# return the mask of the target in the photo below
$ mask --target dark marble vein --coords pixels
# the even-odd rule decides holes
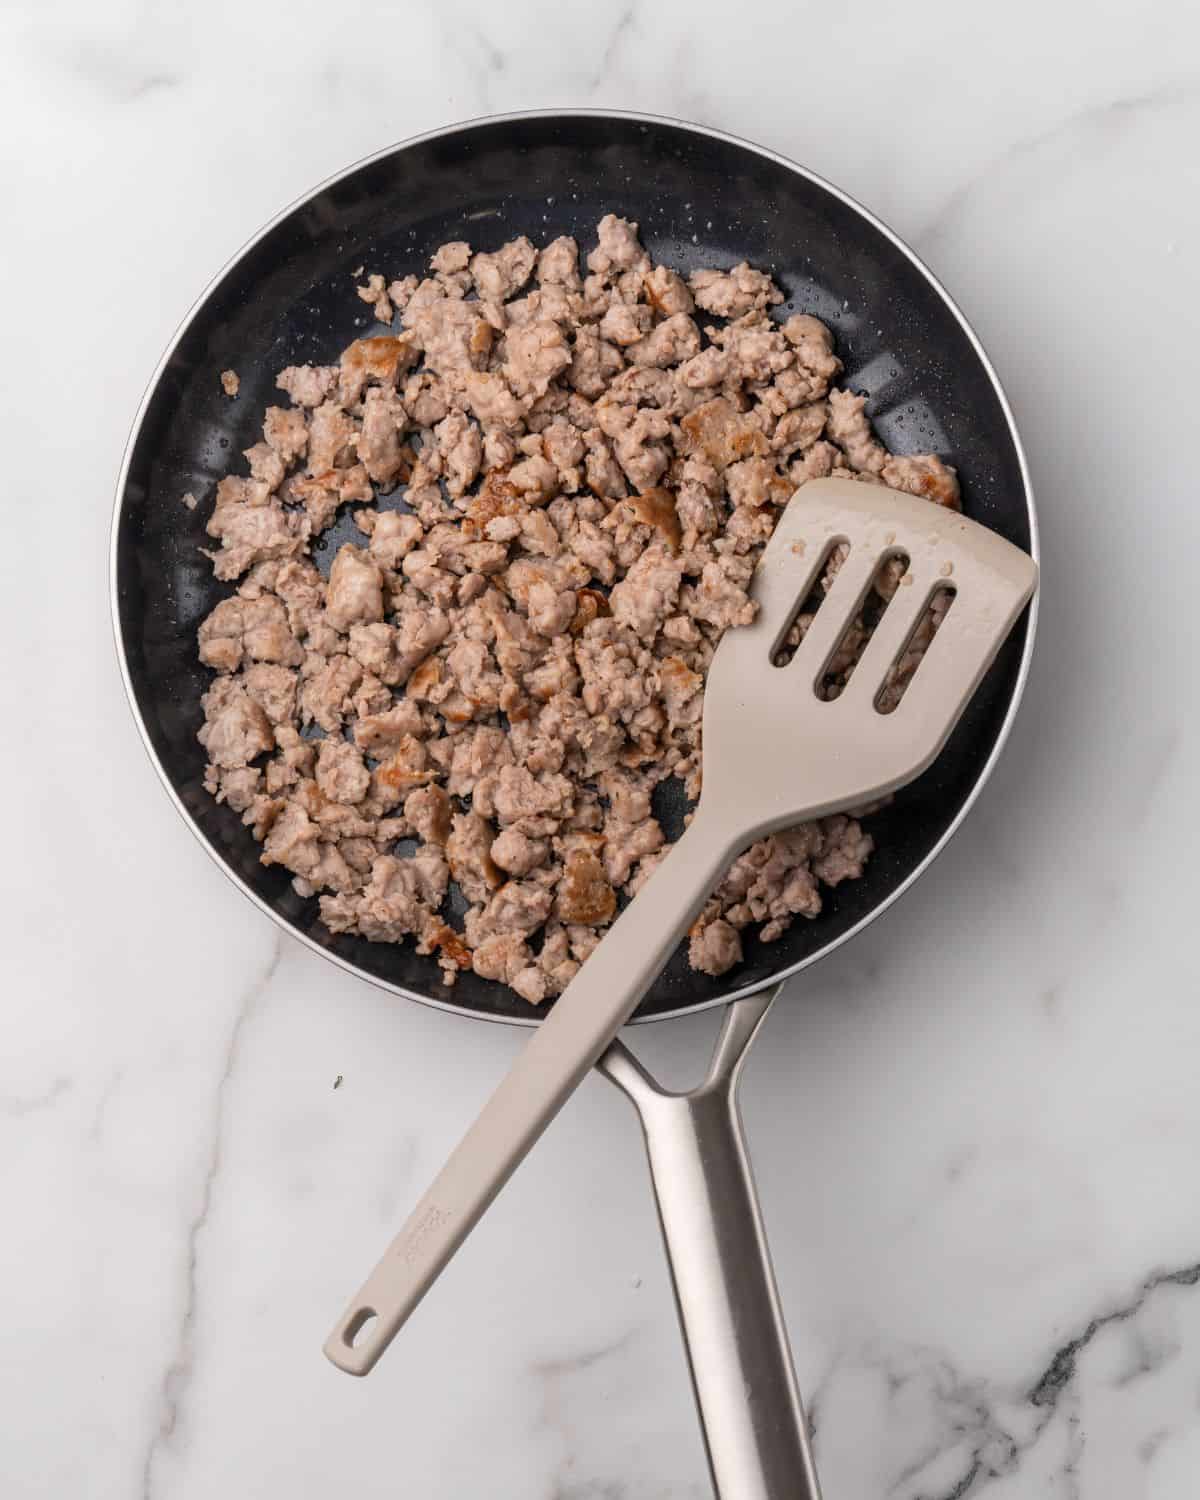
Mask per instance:
[[[1191,1287],[1200,1282],[1200,1262],[1183,1268],[1156,1273],[1146,1278],[1131,1301],[1091,1319],[1082,1330],[1062,1344],[1026,1393],[1023,1401],[1035,1411],[1036,1419],[1030,1433],[1019,1441],[1002,1431],[986,1406],[979,1409],[979,1425],[955,1423],[948,1442],[942,1441],[937,1450],[942,1453],[954,1442],[968,1435],[972,1450],[967,1468],[950,1489],[928,1496],[928,1500],[964,1500],[990,1479],[1010,1475],[1058,1415],[1065,1415],[1068,1429],[1066,1457],[1057,1472],[1060,1493],[1069,1500],[1081,1500],[1079,1465],[1085,1449],[1085,1432],[1072,1389],[1081,1356],[1104,1329],[1136,1318],[1150,1297],[1163,1286]],[[897,1477],[893,1489],[919,1474],[922,1468],[939,1455],[929,1451]],[[997,1448],[996,1437],[1005,1439]]]
[[[182,1405],[193,1373],[200,1242],[211,1213],[224,1156],[227,1105],[241,1040],[246,1024],[271,983],[282,957],[282,934],[276,934],[267,967],[243,995],[230,1030],[221,1072],[215,1089],[210,1147],[196,1211],[189,1223],[185,1239],[183,1308],[178,1322],[173,1355],[162,1378],[159,1391],[159,1418],[144,1455],[141,1488],[142,1500],[153,1500],[155,1471],[160,1453],[170,1442],[177,1429]]]
[[[72,1080],[64,1076],[60,1076],[53,1079],[50,1084],[37,1093],[22,1097],[0,1097],[0,1116],[11,1118],[19,1118],[51,1108],[60,1098],[72,1088]]]
[[[1147,753],[1145,762],[1138,777],[1130,788],[1130,829],[1143,827],[1155,806],[1159,791],[1176,760],[1183,742],[1183,732],[1177,724],[1153,739]]]
[[[617,57],[627,35],[631,33],[635,18],[635,6],[631,4],[622,10],[605,46],[599,62],[586,84],[587,92],[592,93],[602,84],[609,82],[608,75]]]
[[[598,1480],[582,1480],[570,1474],[573,1463],[571,1455],[572,1441],[568,1423],[562,1410],[561,1387],[565,1381],[610,1359],[624,1350],[635,1337],[634,1330],[630,1330],[617,1338],[562,1358],[537,1360],[529,1367],[541,1391],[540,1423],[557,1435],[563,1444],[564,1455],[552,1477],[548,1500],[626,1500],[627,1490],[623,1482],[614,1479]]]
[[[439,0],[432,8],[432,18],[442,44],[451,62],[456,62],[467,71],[469,87],[464,93],[483,114],[494,109],[491,84],[507,72],[508,58],[503,49],[487,35],[476,16],[463,14],[457,6]]]
[[[912,243],[925,254],[950,234],[980,187],[1002,172],[1035,158],[1054,147],[1101,138],[1119,133],[1132,123],[1155,112],[1194,102],[1200,90],[1196,85],[1172,83],[1142,94],[1114,99],[1073,113],[1049,128],[1016,142],[987,163],[951,194],[940,209],[921,229],[910,236]]]
[[[1035,1407],[1053,1407],[1076,1374],[1079,1357],[1100,1331],[1115,1323],[1125,1322],[1137,1316],[1149,1296],[1160,1287],[1168,1285],[1193,1286],[1200,1282],[1200,1263],[1186,1268],[1158,1273],[1146,1279],[1131,1302],[1109,1313],[1093,1318],[1083,1330],[1060,1347],[1030,1391],[1027,1400]]]
[[[152,66],[141,66],[130,54],[129,49],[103,47],[87,41],[81,41],[59,53],[57,59],[68,73],[105,94],[123,103],[136,103],[152,95],[175,89],[180,81],[178,75]]]
[[[549,1500],[626,1500],[628,1493],[626,1486],[620,1481],[585,1481],[578,1483],[555,1483]]]
[[[119,1064],[112,1072],[101,1090],[94,1109],[88,1131],[88,1139],[98,1143],[102,1138],[110,1105],[123,1078],[125,1069]]]
[[[621,1352],[633,1338],[633,1332],[629,1331],[618,1338],[573,1356],[567,1356],[560,1359],[535,1361],[530,1367],[536,1378],[545,1383],[551,1383],[581,1372]]]

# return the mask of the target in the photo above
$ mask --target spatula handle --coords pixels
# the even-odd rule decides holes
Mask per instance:
[[[706,818],[703,803],[692,822],[633,901],[619,917],[533,1035],[327,1340],[324,1351],[335,1365],[351,1374],[366,1375],[521,1161],[630,1015],[702,906],[741,841],[717,811]]]

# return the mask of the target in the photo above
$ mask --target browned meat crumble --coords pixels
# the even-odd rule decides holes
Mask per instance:
[[[240,378],[237,372],[231,369],[221,371],[220,381],[224,394],[232,398],[237,396],[240,388]]]
[[[723,630],[754,619],[748,588],[757,557],[796,486],[829,473],[894,486],[957,507],[956,475],[934,455],[892,457],[873,435],[862,397],[833,385],[841,369],[829,330],[813,316],[772,317],[783,296],[769,277],[745,264],[683,276],[651,262],[632,223],[607,214],[585,262],[569,237],[538,248],[522,237],[490,253],[457,241],[438,248],[425,279],[369,274],[356,293],[392,331],[354,341],[333,365],[285,368],[276,381],[290,404],[267,408],[262,439],[246,452],[249,473],[221,479],[208,528],[216,577],[238,584],[199,627],[200,658],[217,674],[204,699],[208,790],[235,809],[302,896],[317,897],[327,927],[436,954],[448,984],[466,967],[538,1004],[564,989],[619,908],[662,858],[666,839],[650,803],[655,786],[675,776],[695,798],[701,778],[700,728],[705,674]],[[768,941],[821,910],[821,888],[860,876],[873,843],[855,818],[836,815],[757,842],[736,860],[690,933],[691,965],[716,976],[738,964],[747,927]],[[313,539],[349,504],[362,539],[339,549],[326,583],[308,556]],[[469,905],[460,931],[444,917],[451,880]],[[916,640],[894,676],[897,695],[925,644]],[[849,641],[824,689],[833,694],[854,654]],[[876,582],[885,598],[898,583],[893,571]]]

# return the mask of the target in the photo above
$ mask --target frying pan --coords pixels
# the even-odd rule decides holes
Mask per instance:
[[[704,127],[611,111],[554,111],[501,116],[434,131],[373,156],[328,181],[274,219],[219,274],[190,312],[160,363],[136,416],[118,483],[111,549],[112,607],[122,674],[142,738],[169,796],[220,868],[270,917],[332,962],[403,997],[493,1020],[535,1025],[538,1015],[508,988],[465,974],[447,991],[434,960],[404,948],[325,931],[314,900],[296,896],[286,871],[259,864],[259,849],[236,814],[203,791],[205,756],[196,739],[209,672],[196,660],[195,628],[232,586],[216,582],[202,550],[216,482],[257,438],[279,368],[330,359],[365,328],[370,316],[353,294],[352,275],[362,266],[394,276],[422,272],[433,247],[455,238],[489,251],[522,232],[538,243],[568,233],[586,244],[606,211],[636,220],[649,253],[681,270],[746,260],[772,274],[787,298],[778,313],[812,312],[833,328],[847,386],[866,393],[878,435],[896,452],[937,451],[960,469],[966,512],[1037,556],[1036,519],[1027,470],[1008,403],[979,342],[943,288],[888,228],[843,193],[783,157]],[[636,1099],[646,1130],[719,1494],[816,1494],[803,1424],[738,1124],[734,1088],[740,1059],[766,1009],[757,993],[830,953],[896,900],[946,844],[987,779],[1013,721],[1028,670],[1035,624],[1034,607],[1017,626],[935,766],[868,824],[878,847],[862,878],[824,893],[824,911],[769,945],[748,936],[743,964],[720,979],[692,973],[681,951],[651,988],[635,1019],[658,1018],[757,996],[731,1011],[712,1075],[682,1114],[652,1104],[650,1082],[623,1049],[608,1055],[604,1068]],[[698,1288],[740,1265],[746,1292],[694,1293],[717,1321],[703,1330],[680,1285],[680,1253],[711,1238]],[[340,544],[359,535],[347,516],[319,540],[313,559],[326,572]],[[697,1174],[691,1208],[671,1208],[690,1151]],[[724,1364],[724,1395],[706,1400],[697,1368]],[[683,805],[664,792],[655,807],[669,834],[680,827]],[[654,1146],[655,1121],[668,1117],[684,1152]],[[217,376],[226,367],[240,373],[240,400],[224,398]],[[741,1211],[717,1227],[711,1210],[731,1196]],[[189,490],[201,499],[193,512],[180,503]]]

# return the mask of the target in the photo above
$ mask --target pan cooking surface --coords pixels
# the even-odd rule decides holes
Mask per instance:
[[[846,369],[842,384],[870,395],[869,411],[882,440],[896,452],[937,451],[960,469],[966,512],[1033,551],[1032,503],[1015,434],[993,376],[955,310],[890,234],[827,186],[742,143],[667,122],[629,116],[537,114],[468,124],[395,149],[352,170],[282,216],[219,278],[180,334],[149,393],[127,455],[114,534],[114,588],[118,628],[132,698],[161,773],[209,849],[253,896],[301,937],[377,983],[489,1018],[528,1021],[537,1015],[510,990],[467,973],[448,991],[433,960],[402,947],[329,934],[318,921],[316,900],[296,897],[285,871],[259,865],[259,849],[237,816],[203,791],[204,754],[195,737],[209,675],[196,659],[195,628],[231,585],[217,583],[202,552],[216,481],[228,471],[245,472],[239,453],[259,438],[264,406],[276,402],[275,373],[287,364],[332,362],[347,343],[371,329],[371,311],[354,296],[354,271],[422,275],[433,248],[453,238],[490,251],[522,232],[538,244],[569,233],[590,249],[598,219],[608,211],[636,220],[651,256],[683,271],[745,260],[773,275],[788,299],[776,313],[812,312],[832,327]],[[867,821],[878,847],[862,879],[823,893],[824,911],[768,945],[747,934],[745,963],[720,979],[692,973],[680,951],[647,995],[638,1016],[656,1016],[729,998],[815,959],[884,907],[932,855],[962,814],[1005,729],[1022,680],[1030,626],[1020,623],[939,760],[895,805]],[[314,559],[326,570],[341,541],[359,537],[348,517],[318,541]],[[218,376],[229,367],[242,377],[238,400],[223,397]],[[180,500],[190,490],[201,502],[191,513]],[[660,804],[669,826],[679,807]]]

